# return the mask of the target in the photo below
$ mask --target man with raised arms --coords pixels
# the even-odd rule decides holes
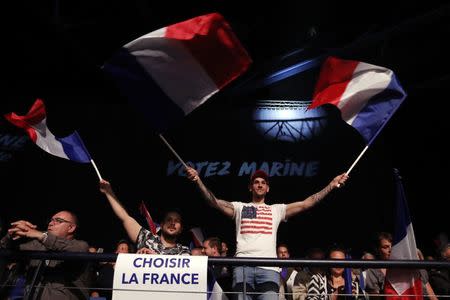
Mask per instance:
[[[269,179],[267,173],[261,170],[256,171],[252,174],[248,187],[253,199],[249,203],[239,202],[231,202],[219,199],[205,186],[195,169],[188,167],[186,170],[188,178],[197,185],[207,203],[211,206],[219,210],[227,216],[235,220],[236,230],[236,257],[259,257],[276,258],[276,236],[280,222],[309,209],[317,204],[334,189],[344,185],[349,176],[345,173],[337,176],[325,187],[320,191],[302,200],[287,204],[277,204],[269,205],[265,203],[266,196],[269,191]],[[279,283],[279,268],[269,267],[247,267],[240,266],[233,269],[233,291],[242,292],[244,288],[244,277],[247,291],[260,293],[257,299],[278,299]]]

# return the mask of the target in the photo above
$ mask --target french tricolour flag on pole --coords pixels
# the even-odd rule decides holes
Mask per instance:
[[[104,70],[112,76],[124,95],[137,106],[154,128],[160,133],[172,126],[200,105],[230,82],[246,71],[251,63],[251,59],[223,17],[218,12],[200,16],[153,31],[127,44],[104,65]]]
[[[140,213],[144,216],[146,220],[150,230],[154,236],[155,235],[156,235],[160,228],[159,228],[160,226],[154,222],[144,202],[145,201],[141,201],[139,208]]]
[[[207,280],[207,290],[208,288],[207,295],[207,300],[228,300],[228,298],[223,290],[217,281],[211,268],[212,267],[208,267]]]
[[[396,183],[397,194],[396,221],[392,251],[389,259],[402,260],[418,260],[418,256],[413,227],[411,221],[404,191],[400,176],[397,170],[394,170]],[[402,269],[387,269],[384,292],[388,295],[387,299],[391,300],[418,299],[423,299],[422,284],[418,270]]]
[[[14,125],[25,130],[33,142],[43,150],[53,155],[63,158],[82,163],[91,163],[91,158],[79,135],[76,131],[70,135],[62,138],[58,138],[53,135],[48,128],[46,122],[46,112],[44,103],[41,99],[37,99],[27,114],[23,116],[20,116],[13,112],[5,115],[5,118]]]
[[[204,237],[204,235],[202,229],[199,227],[193,227],[195,228],[191,228],[190,231],[192,235],[192,240],[194,248],[195,247],[203,247]]]
[[[333,57],[329,57],[325,61],[322,66],[317,84],[316,84],[312,103],[309,108],[314,108],[324,104],[332,104],[336,106],[340,109],[343,120],[356,129],[363,137],[369,146],[406,97],[406,93],[402,88],[395,75],[392,71],[386,68],[361,62],[350,60],[344,60]]]

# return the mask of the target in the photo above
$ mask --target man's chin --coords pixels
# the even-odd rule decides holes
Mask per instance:
[[[163,233],[168,237],[174,238],[178,237],[180,233],[175,231],[167,231]]]

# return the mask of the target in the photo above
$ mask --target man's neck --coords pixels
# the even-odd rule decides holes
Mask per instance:
[[[171,248],[175,247],[177,243],[176,242],[176,238],[174,237],[168,237],[162,234],[161,237],[161,241],[163,245],[167,248]]]
[[[252,203],[257,204],[265,204],[265,198],[263,197],[259,198],[257,197],[253,197],[252,199]]]

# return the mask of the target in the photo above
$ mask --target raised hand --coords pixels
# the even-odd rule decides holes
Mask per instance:
[[[195,169],[191,167],[187,167],[185,170],[186,170],[187,178],[194,182],[196,182],[199,178],[198,173]]]

